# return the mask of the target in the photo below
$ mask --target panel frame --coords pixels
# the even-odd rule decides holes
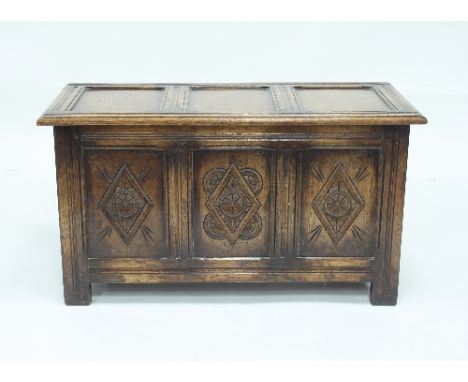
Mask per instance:
[[[379,249],[376,255],[370,292],[370,302],[374,305],[396,305],[398,297],[398,291],[401,249],[402,232],[404,201],[410,126],[394,126],[391,130],[387,131],[383,149],[384,153],[384,160],[382,196],[382,207],[380,225]]]
[[[78,132],[78,128],[72,128],[54,127],[54,134],[57,190],[63,275],[64,298],[67,305],[89,305],[92,299],[90,279],[84,240],[84,216],[83,193],[81,179],[81,152]]]

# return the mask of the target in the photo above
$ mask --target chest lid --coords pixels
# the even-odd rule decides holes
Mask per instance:
[[[75,125],[140,125],[173,124],[177,125],[246,123],[259,124],[323,124],[396,125],[423,124],[428,121],[388,83],[257,83],[253,84],[68,84],[53,103],[37,121],[38,125],[70,126]]]

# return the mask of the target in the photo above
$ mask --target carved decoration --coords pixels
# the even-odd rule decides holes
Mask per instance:
[[[363,243],[365,243],[365,237],[367,234],[365,231],[356,225],[353,225],[351,231],[354,238],[362,242]]]
[[[124,242],[128,245],[132,240],[150,211],[153,205],[150,199],[141,187],[139,183],[126,164],[124,164],[117,173],[99,203],[99,207]],[[151,230],[144,225],[145,229],[142,232],[146,241],[151,238]],[[107,170],[103,169],[99,171],[103,179],[110,179]],[[112,230],[100,233],[102,238],[109,236]],[[145,179],[148,173],[145,171]]]
[[[359,182],[363,180],[368,176],[367,170],[368,169],[364,167],[360,167],[357,172],[354,178],[356,182]]]
[[[99,234],[101,241],[110,236],[111,235],[113,230],[112,229],[110,226],[106,226],[103,230],[101,230]]]
[[[321,225],[317,225],[310,233],[309,231],[310,237],[308,241],[310,242],[311,241],[318,240],[323,228],[323,226]]]
[[[315,165],[315,166],[311,168],[311,173],[314,178],[320,182],[322,182],[326,179],[325,178],[322,171],[319,166]]]
[[[233,246],[238,239],[245,240],[249,240],[254,238],[259,235],[262,229],[262,221],[257,212],[261,205],[257,197],[263,187],[263,180],[258,172],[249,168],[239,169],[234,163],[227,170],[222,168],[215,168],[207,172],[204,178],[203,183],[204,189],[209,196],[206,205],[209,211],[204,220],[203,225],[204,230],[209,237],[216,240],[222,240],[226,239]]]
[[[312,206],[313,209],[334,244],[337,244],[342,238],[351,225],[365,206],[364,200],[350,177],[347,173],[342,164],[340,162],[334,169],[328,178],[320,191],[313,201]],[[318,236],[316,231],[311,231],[312,239]],[[359,237],[354,230],[352,236]]]

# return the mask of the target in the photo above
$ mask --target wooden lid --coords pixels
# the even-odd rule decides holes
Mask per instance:
[[[423,124],[428,121],[388,83],[301,83],[289,84],[281,83],[267,84],[256,84],[68,84],[57,98],[37,122],[38,125],[70,126],[75,125],[122,125],[143,124],[147,125],[168,124],[228,124],[232,123],[265,124],[322,124],[396,125]]]

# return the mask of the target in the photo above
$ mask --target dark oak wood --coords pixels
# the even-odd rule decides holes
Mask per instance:
[[[91,301],[91,290],[84,239],[83,226],[82,192],[81,185],[80,146],[77,133],[74,128],[64,129],[56,127],[54,130],[58,197],[61,240],[65,303],[69,305],[88,305]]]
[[[38,125],[54,125],[58,193],[64,279],[65,303],[72,305],[90,304],[92,283],[283,282],[371,282],[370,301],[376,305],[395,305],[397,300],[406,162],[410,124],[427,122],[389,83],[309,84],[69,84],[38,121]]]

